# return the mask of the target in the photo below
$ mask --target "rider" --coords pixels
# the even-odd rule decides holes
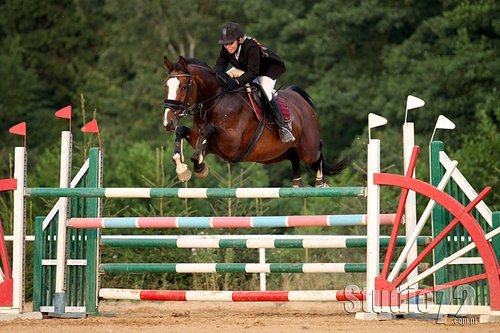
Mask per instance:
[[[229,79],[225,85],[225,90],[233,90],[252,81],[259,83],[263,89],[270,104],[280,127],[279,132],[281,140],[285,143],[296,140],[294,136],[286,125],[276,97],[273,92],[276,81],[280,75],[284,73],[286,69],[283,60],[272,51],[264,47],[254,38],[245,36],[243,29],[238,23],[230,22],[223,26],[218,43],[223,45],[216,63],[215,68],[216,72],[224,72],[229,64],[245,72],[241,76]]]

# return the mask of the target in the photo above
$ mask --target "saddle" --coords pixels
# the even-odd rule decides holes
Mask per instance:
[[[265,93],[260,84],[253,82],[246,84],[247,96],[257,119],[260,121],[264,121],[268,120],[272,122],[274,117],[270,103],[267,99]],[[229,71],[229,74],[220,75],[216,75],[219,86],[223,87],[226,81],[232,77],[237,77],[244,73],[240,70],[233,68]],[[277,100],[283,115],[284,121],[288,124],[291,120],[291,114],[285,100],[277,94],[276,95]]]
[[[253,89],[251,94],[248,94],[249,99],[253,100],[255,107],[253,108],[256,116],[260,121],[267,118],[272,119],[273,117],[272,108],[269,102],[265,96],[265,93],[260,85],[253,82],[250,84]],[[291,114],[289,110],[285,100],[280,96],[276,93],[276,97],[282,113],[285,122],[287,123],[291,121]]]

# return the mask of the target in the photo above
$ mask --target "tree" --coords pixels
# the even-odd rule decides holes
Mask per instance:
[[[43,142],[42,138],[57,138],[57,128],[45,126],[46,122],[58,108],[79,100],[79,96],[76,92],[78,79],[82,69],[87,68],[95,57],[94,51],[99,37],[94,30],[99,21],[100,1],[81,2],[72,0],[56,1],[50,0],[34,1],[15,1],[7,0],[0,5],[0,44],[3,54],[7,55],[2,77],[6,79],[1,94],[7,99],[0,101],[0,109],[14,110],[18,120],[28,121],[30,147],[36,147]]]
[[[415,113],[412,119],[419,122],[421,131],[431,133],[437,114],[444,114],[455,122],[464,133],[473,131],[479,121],[479,112],[484,111],[489,118],[494,121],[496,109],[495,97],[500,81],[496,73],[499,69],[498,61],[499,31],[494,22],[499,10],[499,5],[494,1],[485,0],[472,2],[461,1],[453,6],[449,5],[442,15],[428,20],[422,24],[416,32],[399,47],[395,47],[387,53],[386,61],[387,71],[382,80],[387,84],[380,86],[381,90],[389,91],[401,95],[414,93],[425,99],[432,108],[426,112]],[[455,139],[451,146],[459,147],[462,141]],[[388,110],[391,118],[395,118],[394,107]]]

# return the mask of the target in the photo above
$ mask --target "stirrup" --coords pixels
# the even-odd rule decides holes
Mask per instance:
[[[282,142],[287,143],[295,140],[295,138],[289,129],[285,127],[281,127],[279,130],[279,135]]]

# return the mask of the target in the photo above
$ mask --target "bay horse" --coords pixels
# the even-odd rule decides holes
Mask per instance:
[[[215,70],[200,60],[179,56],[178,63],[172,63],[165,55],[163,63],[169,74],[165,84],[167,97],[164,101],[164,109],[163,124],[167,131],[176,132],[173,158],[180,181],[187,182],[192,175],[184,161],[182,141],[186,140],[194,149],[191,159],[195,171],[202,179],[208,175],[208,169],[204,161],[204,155],[212,153],[229,162],[254,162],[269,164],[287,160],[291,161],[293,173],[292,183],[295,188],[304,186],[301,176],[300,163],[302,161],[309,165],[316,174],[315,186],[320,187],[327,186],[324,177],[340,173],[347,165],[347,159],[335,164],[327,163],[322,153],[322,146],[318,121],[312,102],[308,94],[297,85],[280,91],[278,95],[287,105],[293,121],[292,132],[297,140],[283,144],[279,136],[277,126],[268,124],[262,127],[262,120],[259,120],[254,112],[255,106],[244,88],[238,92],[226,92],[219,85]],[[192,113],[194,127],[178,126],[178,120]]]

